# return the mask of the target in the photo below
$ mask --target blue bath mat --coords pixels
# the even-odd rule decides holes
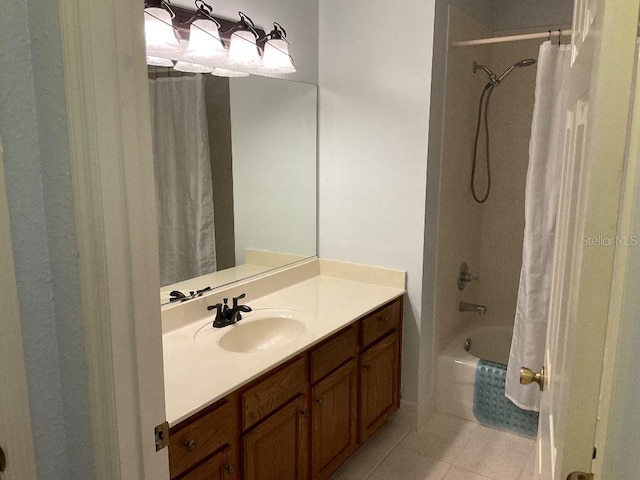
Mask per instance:
[[[476,369],[474,403],[474,414],[480,423],[489,426],[509,430],[526,436],[533,437],[537,435],[539,413],[521,409],[512,403],[505,395],[505,386],[507,367],[501,364],[483,360],[479,360]]]

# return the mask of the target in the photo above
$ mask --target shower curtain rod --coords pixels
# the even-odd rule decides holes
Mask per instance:
[[[524,40],[535,39],[552,38],[560,36],[568,36],[572,35],[572,29],[563,29],[561,30],[554,30],[537,33],[514,35],[479,39],[475,40],[459,41],[455,41],[451,43],[451,47],[457,47],[477,45],[500,43]]]

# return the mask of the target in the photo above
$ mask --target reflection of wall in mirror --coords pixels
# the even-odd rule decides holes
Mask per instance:
[[[232,136],[233,164],[233,180],[236,264],[244,264],[244,253],[247,248],[312,256],[316,254],[316,162],[309,160],[309,154],[316,151],[316,89],[306,84],[273,80],[264,78],[249,77],[230,80],[232,132],[242,132],[241,136]]]
[[[205,75],[206,101],[212,176],[217,270],[223,270],[235,266],[235,244],[233,206],[233,192],[230,108],[229,79],[210,75]]]

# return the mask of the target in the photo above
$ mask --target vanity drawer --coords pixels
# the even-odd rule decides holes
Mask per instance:
[[[235,399],[231,397],[227,397],[220,402],[208,413],[183,427],[178,426],[175,431],[170,431],[169,454],[171,479],[175,477],[190,467],[225,445],[229,445],[235,441],[237,424],[237,411]]]
[[[244,431],[279,408],[297,395],[306,392],[307,380],[307,356],[305,355],[286,366],[264,380],[250,387],[241,394],[242,430]]]
[[[313,384],[356,355],[358,346],[358,324],[356,323],[351,325],[323,344],[311,351],[310,357],[311,381]]]
[[[394,301],[390,304],[362,319],[361,323],[362,341],[361,345],[363,348],[390,332],[399,328],[401,320],[401,298]]]

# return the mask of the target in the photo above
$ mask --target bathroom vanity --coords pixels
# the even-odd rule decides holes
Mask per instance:
[[[313,259],[284,273],[293,283],[276,275],[271,282],[237,287],[247,289],[247,302],[255,309],[238,324],[220,329],[211,329],[212,315],[189,324],[178,311],[165,317],[170,329],[164,334],[167,411],[170,428],[169,455],[171,479],[178,480],[221,479],[281,480],[326,479],[399,408],[399,401],[404,273]],[[287,312],[304,323],[305,329],[286,344],[277,344],[281,340],[268,339],[275,347],[252,346],[226,351],[220,345],[224,335],[244,325],[273,320],[264,318],[264,312],[274,310]],[[216,296],[193,300],[181,306],[185,311],[217,302]],[[285,286],[252,300],[252,293],[259,294],[262,287],[280,283]],[[221,293],[231,296],[238,290]],[[199,358],[199,365],[189,368]]]

